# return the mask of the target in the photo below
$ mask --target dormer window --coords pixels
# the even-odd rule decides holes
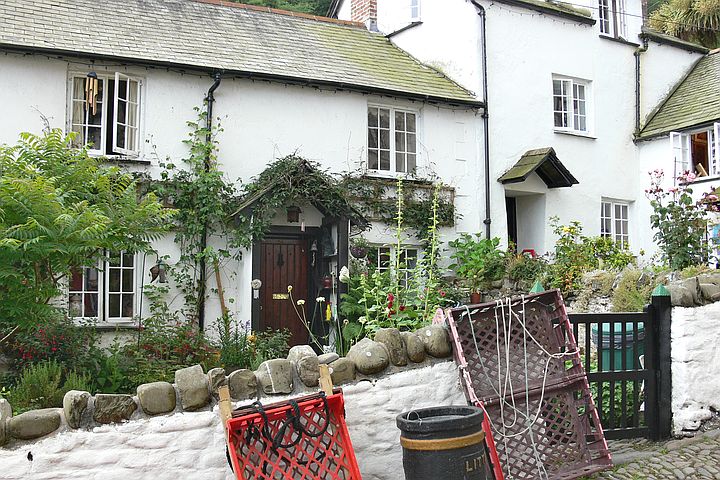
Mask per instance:
[[[87,146],[91,154],[114,156],[120,155],[131,156],[139,156],[140,144],[140,117],[142,80],[118,72],[114,74],[91,74],[79,74],[71,76],[70,83],[71,94],[70,117],[70,131],[78,133],[75,141],[77,146]]]

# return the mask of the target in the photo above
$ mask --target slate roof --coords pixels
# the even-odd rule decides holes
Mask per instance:
[[[421,63],[379,34],[370,32],[360,24],[216,0],[1,0],[0,5],[0,49],[38,50],[100,58],[125,59],[133,62],[190,67],[210,71],[223,70],[238,75],[322,85],[334,85],[349,89],[390,94],[447,103],[482,105],[475,96],[436,70]]]
[[[645,139],[666,134],[671,131],[686,129],[715,121],[720,121],[720,50],[714,50],[698,61],[689,73],[675,88],[654,113],[640,132],[639,138]]]
[[[569,187],[580,182],[575,178],[560,161],[552,147],[546,147],[527,151],[521,157],[516,164],[500,177],[498,181],[504,184],[524,182],[533,172],[536,172],[549,188]]]

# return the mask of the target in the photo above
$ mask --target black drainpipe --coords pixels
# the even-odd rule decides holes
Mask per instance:
[[[635,118],[635,132],[636,136],[640,134],[641,120],[641,68],[640,55],[648,50],[648,41],[647,37],[642,37],[642,47],[638,47],[634,52],[635,60],[635,101],[636,105]]]
[[[489,126],[488,103],[488,88],[486,34],[486,29],[487,21],[485,8],[475,0],[470,1],[478,10],[478,14],[481,20],[482,34],[481,42],[482,56],[482,73],[484,109],[482,113],[484,133],[484,159],[485,181],[485,218],[483,222],[485,226],[485,235],[487,239],[491,239],[491,218],[490,167],[489,144]]]
[[[205,286],[206,282],[206,261],[204,256],[201,256],[199,269],[200,273],[198,297],[198,324],[200,332],[204,330],[205,322],[205,298],[206,290]],[[207,132],[206,141],[210,143],[212,136],[213,106],[215,100],[214,95],[214,91],[219,87],[222,78],[220,73],[214,73],[214,82],[209,89],[205,101],[207,104],[207,115],[206,120]],[[204,252],[207,246],[207,241],[208,225],[204,224],[200,240],[201,246],[201,251]],[[208,152],[205,161],[205,171],[209,172],[211,167],[210,160],[210,152]]]

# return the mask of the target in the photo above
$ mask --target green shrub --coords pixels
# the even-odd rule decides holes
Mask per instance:
[[[513,254],[508,257],[508,264],[507,266],[508,276],[511,281],[516,282],[518,289],[529,291],[537,280],[544,284],[549,270],[549,266],[547,260],[542,257],[535,257],[525,254]]]
[[[624,271],[612,296],[613,312],[641,312],[645,306],[649,303],[653,286],[650,275],[646,274],[640,270],[634,269],[629,269]]]
[[[626,246],[622,246],[610,238],[602,237],[587,237],[582,234],[582,225],[575,220],[566,225],[560,225],[558,217],[552,217],[550,222],[554,232],[558,237],[555,247],[554,261],[550,268],[550,287],[559,288],[565,294],[577,291],[581,286],[581,280],[584,273],[595,269],[602,268],[620,271],[635,261],[635,258]]]
[[[500,279],[504,276],[506,267],[505,252],[499,248],[500,238],[486,239],[480,234],[476,234],[474,239],[470,234],[464,234],[459,238],[447,244],[455,251],[450,255],[455,262],[448,267],[468,284],[472,292],[480,292],[480,289],[488,288],[490,283]]]
[[[8,398],[16,414],[33,409],[57,407],[62,407],[62,401],[66,392],[70,390],[76,390],[91,391],[91,383],[86,376],[70,372],[64,375],[60,364],[53,360],[36,363],[26,368],[20,375],[18,383],[10,391]]]

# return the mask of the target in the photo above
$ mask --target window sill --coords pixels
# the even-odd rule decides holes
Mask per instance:
[[[584,138],[595,140],[598,138],[594,136],[587,133],[576,131],[566,130],[554,129],[554,133],[559,134],[567,135]]]
[[[376,170],[369,170],[369,169],[364,172],[364,176],[368,177],[381,179],[396,180],[399,178],[403,178],[403,180],[407,180],[416,179],[412,175],[407,173],[401,172],[392,172]]]
[[[89,153],[90,156],[97,159],[111,163],[133,164],[142,165],[149,165],[153,162],[143,159],[139,156],[115,155],[107,155],[96,153]]]
[[[684,183],[687,185],[701,184],[720,180],[720,175],[714,175],[716,176],[699,177],[694,180],[692,182]]]
[[[616,37],[605,34],[601,34],[598,36],[602,39],[622,44],[634,47],[635,48],[639,48],[640,46],[639,44],[626,40],[620,37]]]

